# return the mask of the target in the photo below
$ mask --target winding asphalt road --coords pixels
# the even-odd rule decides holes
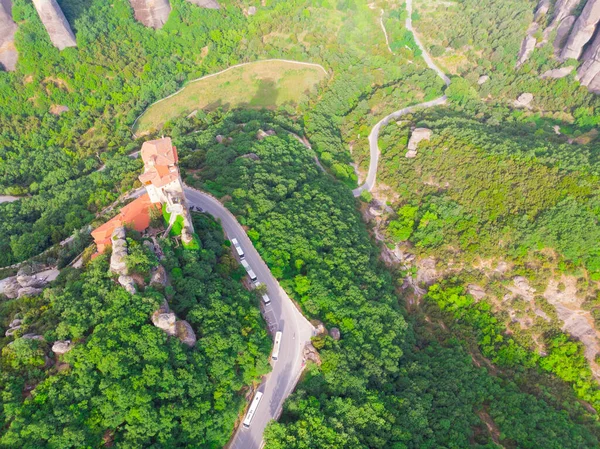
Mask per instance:
[[[304,367],[303,350],[305,345],[315,333],[315,329],[301,313],[273,276],[237,220],[217,199],[201,191],[186,187],[185,194],[188,204],[199,207],[220,221],[228,239],[236,238],[242,247],[247,261],[255,273],[259,281],[267,286],[271,304],[264,309],[264,314],[272,332],[279,330],[283,332],[278,361],[273,363],[273,369],[258,389],[264,394],[249,429],[240,425],[230,444],[230,449],[258,449],[262,446],[264,429],[270,420],[279,418],[284,400],[292,393]]]
[[[364,184],[353,190],[353,195],[356,197],[360,196],[363,191],[371,191],[375,185],[380,153],[378,145],[378,138],[381,127],[387,125],[391,120],[395,120],[402,116],[413,112],[418,109],[427,108],[443,104],[446,102],[448,96],[444,95],[437,99],[401,109],[390,114],[379,121],[372,129],[368,137],[370,150],[370,161],[368,173],[366,178]],[[407,17],[405,24],[406,28],[413,33],[414,39],[416,43],[422,52],[422,56],[429,68],[435,71],[440,78],[442,78],[447,87],[452,82],[435,64],[414,31],[412,24],[412,0],[406,0]],[[385,29],[382,21],[381,23],[385,34]]]

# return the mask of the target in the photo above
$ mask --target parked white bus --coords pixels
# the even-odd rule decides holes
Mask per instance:
[[[271,302],[271,301],[268,295],[267,294],[263,294],[265,295],[262,295],[262,298],[265,305],[269,305]]]
[[[277,331],[275,336],[274,345],[272,355],[272,359],[276,361],[278,358],[279,353],[280,349],[282,333],[281,331]]]
[[[245,255],[239,243],[236,238],[232,238],[234,239],[231,239],[231,243],[232,243],[240,259],[244,259],[245,257]]]
[[[249,409],[243,422],[243,426],[246,428],[249,428],[252,420],[254,416],[263,394],[262,392],[257,392],[254,397]]]
[[[257,287],[259,284],[259,282],[257,282],[257,277],[255,273],[254,273],[252,269],[249,269],[247,272],[250,278],[255,284]]]
[[[257,279],[256,275],[251,268],[249,264],[245,260],[241,260],[241,263],[244,268],[252,281],[256,283]]]

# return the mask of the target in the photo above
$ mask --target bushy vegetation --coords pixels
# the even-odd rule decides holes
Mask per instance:
[[[196,217],[195,224],[202,238],[202,249],[189,251],[177,248],[168,240],[163,240],[164,264],[173,281],[164,291],[177,315],[190,323],[199,338],[196,347],[189,348],[152,325],[149,317],[165,298],[153,287],[132,296],[117,284],[109,273],[106,255],[98,257],[82,272],[67,268],[54,286],[36,299],[23,298],[2,303],[3,328],[16,314],[23,319],[22,333],[36,333],[45,337],[42,341],[24,338],[2,339],[0,416],[4,429],[0,438],[0,448],[58,448],[103,447],[107,444],[130,448],[167,447],[194,447],[221,448],[229,440],[234,423],[245,406],[244,394],[249,386],[268,370],[267,357],[271,346],[254,296],[231,277],[239,268],[232,260],[219,225],[205,217]],[[156,257],[140,242],[128,238],[131,247],[128,263],[130,270],[143,278],[156,263]],[[57,357],[50,351],[51,343],[58,339],[70,339],[75,347],[64,355]]]
[[[177,142],[183,165],[196,170],[187,181],[227,199],[227,205],[249,229],[248,234],[282,284],[301,305],[307,316],[322,319],[328,328],[339,327],[342,336],[339,342],[325,336],[314,341],[320,349],[322,366],[312,366],[285,407],[281,422],[270,425],[266,434],[267,447],[276,449],[319,447],[351,448],[360,447],[494,447],[494,438],[506,447],[577,447],[597,444],[595,424],[564,386],[558,388],[564,404],[546,399],[548,391],[525,392],[508,378],[490,376],[485,369],[473,366],[471,359],[457,340],[446,337],[438,339],[424,330],[416,333],[399,306],[392,278],[377,262],[377,251],[370,243],[355,207],[355,201],[344,185],[320,170],[313,161],[313,154],[287,132],[296,125],[278,117],[248,112],[225,115],[221,122],[207,117],[201,133],[181,135]],[[256,139],[257,129],[274,129],[278,134],[262,140]],[[213,139],[217,134],[232,138],[221,145]],[[178,133],[192,125],[181,122],[177,128]],[[249,153],[257,154],[259,160],[241,157]],[[486,423],[489,418],[496,430],[489,430]]]
[[[159,32],[136,23],[128,0],[105,1],[64,0],[60,3],[77,36],[78,46],[60,52],[52,46],[32,4],[23,0],[15,0],[14,17],[20,24],[16,39],[20,64],[16,73],[0,72],[0,193],[19,195],[31,194],[13,205],[0,204],[0,266],[5,266],[28,258],[60,241],[93,219],[94,214],[131,187],[140,164],[122,156],[139,149],[140,143],[132,140],[130,128],[134,121],[151,103],[174,92],[188,80],[223,69],[237,63],[269,58],[282,58],[319,63],[335,75],[317,102],[300,105],[300,114],[306,116],[307,128],[318,151],[328,153],[332,172],[352,184],[355,180],[347,150],[335,125],[380,87],[400,86],[408,78],[413,86],[421,79],[427,79],[422,89],[438,91],[438,84],[406,47],[396,55],[389,54],[378,21],[379,13],[358,0],[336,3],[317,0],[275,1],[259,8],[255,16],[245,16],[237,2],[222,0],[220,10],[201,9],[183,0],[173,0],[169,20]],[[57,116],[50,112],[53,105],[67,106],[70,110]],[[298,111],[284,105],[282,109],[293,115]],[[412,65],[401,64],[407,59],[416,59]],[[105,165],[105,171],[93,172]]]

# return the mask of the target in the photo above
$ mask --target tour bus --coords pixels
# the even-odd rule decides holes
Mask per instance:
[[[243,260],[242,259],[241,263],[244,268],[252,281],[256,283],[257,279],[256,275],[251,268],[247,261]]]
[[[253,282],[254,282],[257,287],[259,284],[257,281],[257,277],[253,270],[252,269],[248,269],[247,271],[248,275]]]
[[[257,392],[255,395],[253,400],[247,413],[245,420],[243,421],[243,425],[245,428],[249,428],[252,420],[254,416],[263,394],[262,392]]]
[[[275,336],[273,352],[272,353],[272,360],[277,360],[278,358],[280,348],[282,333],[281,331],[278,331]]]
[[[268,295],[267,294],[263,294],[262,297],[263,301],[265,305],[269,305],[271,302],[271,301]]]
[[[239,243],[236,238],[232,238],[234,239],[231,239],[231,243],[233,244],[236,251],[241,260],[243,260],[245,256],[245,255]]]

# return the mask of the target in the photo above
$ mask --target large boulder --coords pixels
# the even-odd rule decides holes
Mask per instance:
[[[177,336],[181,342],[191,347],[195,345],[197,340],[195,333],[191,326],[188,322],[184,320],[176,321],[176,332]]]
[[[162,28],[168,19],[171,9],[169,0],[130,0],[131,5],[134,10],[134,15],[137,20],[147,27],[158,29]]]
[[[193,235],[190,229],[187,226],[183,228],[181,234],[182,242],[185,244],[190,244],[193,240]]]
[[[133,295],[137,293],[134,280],[132,276],[121,275],[118,277],[118,281],[121,286],[125,288],[126,291]]]
[[[18,272],[16,278],[17,281],[21,287],[29,287],[40,288],[44,287],[47,283],[46,279],[39,278],[34,274],[33,270],[41,270],[41,268],[23,267]]]
[[[561,55],[562,60],[571,59],[579,59],[584,47],[591,39],[595,31],[597,23],[600,21],[600,0],[588,0],[583,10],[573,26]]]
[[[189,2],[203,8],[214,9],[219,9],[220,7],[219,3],[215,0],[186,0]]]
[[[165,331],[169,335],[176,335],[176,318],[175,314],[171,312],[166,301],[164,301],[162,305],[152,314],[151,319],[153,324],[157,327]]]
[[[478,85],[482,85],[487,82],[490,78],[488,75],[483,75],[479,77],[478,81]]]
[[[118,227],[114,229],[111,237],[112,245],[112,252],[110,262],[110,268],[111,272],[122,275],[128,275],[126,261],[127,251],[126,232],[124,227]]]
[[[568,75],[573,71],[574,67],[575,66],[567,66],[569,67],[565,67],[548,70],[546,71],[542,74],[540,76],[541,79],[559,79],[564,77]]]
[[[166,287],[168,280],[167,274],[165,268],[161,265],[156,266],[158,267],[153,268],[151,272],[151,276],[150,285],[156,288]]]
[[[424,140],[430,140],[432,133],[431,129],[425,128],[415,128],[412,133],[410,139],[408,143],[408,151],[406,154],[406,158],[414,158],[417,154],[417,148],[419,143]]]
[[[21,338],[26,339],[30,339],[39,341],[43,341],[45,340],[43,336],[41,335],[36,334],[32,333],[23,334]]]
[[[522,108],[531,108],[530,104],[534,98],[533,94],[529,93],[523,93],[513,103],[515,107]]]
[[[59,340],[54,343],[52,347],[52,350],[55,354],[60,355],[64,354],[72,349],[72,345],[70,340],[65,340],[63,341]]]
[[[19,329],[20,331],[21,326],[20,325],[15,327],[10,328],[5,332],[5,336],[8,337],[13,336]]]
[[[0,293],[3,293],[6,297],[10,299],[14,299],[18,297],[19,290],[23,287],[17,282],[16,276],[7,279],[2,282],[2,288],[0,291]]]
[[[38,288],[30,287],[26,287],[20,289],[17,297],[20,298],[25,296],[30,297],[36,296],[42,293],[44,289]]]
[[[329,332],[330,336],[335,340],[339,340],[341,338],[341,334],[339,329],[335,327],[333,328],[331,328]]]
[[[305,346],[303,353],[304,358],[313,362],[319,366],[321,366],[321,361],[320,356],[316,349],[313,345],[312,343],[307,343]]]

